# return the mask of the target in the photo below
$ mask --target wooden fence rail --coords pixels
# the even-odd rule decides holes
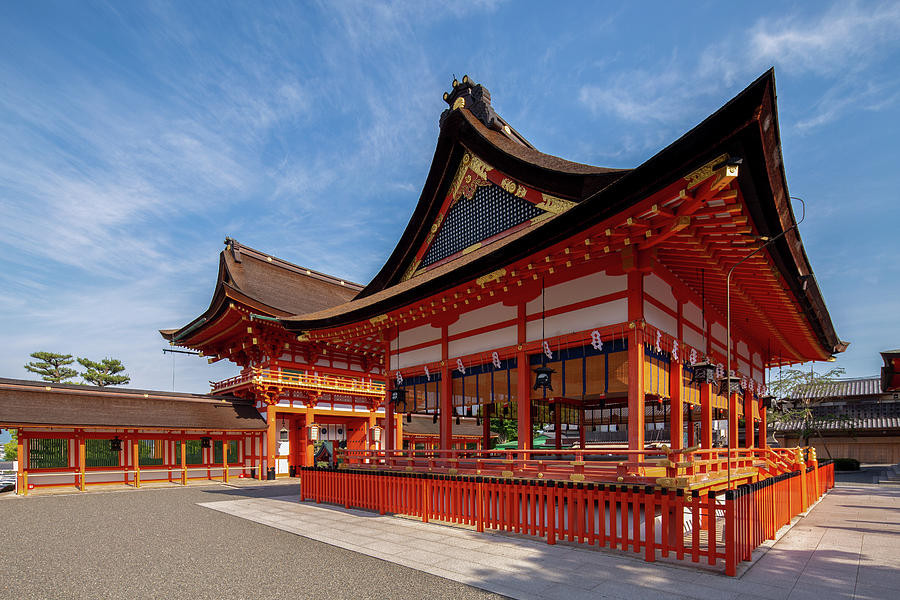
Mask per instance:
[[[549,544],[565,541],[640,553],[650,563],[660,556],[717,566],[734,576],[738,562],[749,560],[754,549],[802,512],[833,486],[833,465],[824,463],[738,487],[723,493],[671,490],[654,487],[565,481],[518,479],[374,470],[301,468],[301,501],[326,502],[384,513],[393,513],[472,526],[478,531],[492,529],[545,538]]]

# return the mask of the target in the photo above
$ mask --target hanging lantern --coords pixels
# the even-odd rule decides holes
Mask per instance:
[[[545,390],[553,391],[552,384],[552,374],[555,373],[555,370],[545,365],[543,365],[533,370],[536,375],[535,383],[532,390],[537,390],[541,389]]]
[[[760,398],[761,405],[765,409],[771,409],[775,400],[775,396],[768,395]]]
[[[715,383],[716,377],[716,366],[709,361],[707,356],[703,361],[692,364],[692,376],[691,383],[697,383],[702,384],[711,383]]]
[[[122,441],[116,436],[110,440],[110,452],[120,452],[122,448],[121,443]]]
[[[210,448],[211,444],[211,438],[209,437],[202,437],[201,440],[201,448]]]
[[[390,401],[395,407],[402,403],[405,404],[406,400],[406,389],[402,388],[396,388],[391,390],[390,395]]]
[[[733,393],[741,394],[742,390],[741,382],[739,378],[735,376],[733,371],[730,371],[730,375],[726,377],[722,377],[720,382],[719,393],[729,395]]]
[[[406,421],[407,423],[411,423],[412,419],[412,413],[407,413],[406,417]]]
[[[437,411],[433,414],[433,418],[432,420],[433,424],[436,424],[438,421],[438,413]]]

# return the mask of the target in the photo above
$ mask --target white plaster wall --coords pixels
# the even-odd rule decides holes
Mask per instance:
[[[448,356],[453,357],[462,356],[480,352],[490,351],[501,347],[513,345],[517,343],[517,326],[512,326],[493,331],[468,337],[458,340],[449,342],[448,349]]]
[[[348,363],[346,361],[340,360],[335,360],[331,363],[333,368],[348,369],[350,368]]]
[[[627,320],[627,300],[623,298],[599,305],[593,306],[546,318],[545,329],[545,338],[604,326],[623,322]],[[527,341],[541,340],[541,320],[537,319],[528,323],[526,331]]]
[[[711,337],[714,341],[719,343],[724,349],[726,340],[726,334],[727,332],[725,327],[718,323],[712,323],[710,330]]]
[[[734,346],[736,353],[742,356],[748,356],[749,351],[749,347],[745,342],[741,341],[737,341]],[[749,371],[749,364],[748,366],[748,373]]]
[[[399,368],[403,368],[437,361],[441,360],[441,349],[440,344],[407,352],[402,352],[399,356],[399,362],[397,357],[393,357],[391,368],[396,369],[399,363]]]
[[[665,312],[661,309],[644,300],[644,317],[646,322],[655,327],[670,335],[677,337],[677,319]]]
[[[499,302],[497,303],[474,310],[468,312],[461,315],[457,321],[448,327],[448,334],[450,336],[489,325],[517,318],[517,308],[514,306],[505,306]],[[438,330],[438,340],[440,336],[440,331]]]
[[[757,369],[762,370],[763,368],[763,364],[761,355],[758,353],[754,353],[752,359],[754,365]]]
[[[439,342],[441,338],[441,328],[428,325],[425,325],[403,331],[402,329],[399,334],[400,344],[401,349],[427,342],[435,341]],[[396,340],[392,345],[392,349],[396,349],[397,345]]]
[[[647,295],[652,297],[677,312],[677,301],[673,295],[671,286],[662,279],[657,274],[651,274],[644,278],[644,290]]]
[[[682,314],[684,319],[701,329],[704,329],[703,324],[703,316],[701,308],[692,302],[688,302],[683,305]]]
[[[696,349],[702,355],[705,351],[706,345],[702,335],[691,328],[685,327],[683,330],[683,341],[690,346]]]
[[[603,272],[599,272],[546,288],[544,292],[547,310],[625,290],[627,289],[627,276],[610,276]],[[527,315],[540,314],[542,306],[542,300],[540,295],[535,299],[526,304]]]

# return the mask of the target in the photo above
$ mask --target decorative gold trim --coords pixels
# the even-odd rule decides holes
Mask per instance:
[[[369,319],[370,323],[373,325],[377,325],[387,320],[388,316],[386,314],[382,314],[377,316],[376,316]]]
[[[725,161],[729,158],[729,154],[722,154],[702,166],[689,174],[683,178],[687,180],[687,188],[689,189],[696,186],[703,181],[712,176],[714,171],[713,167]]]
[[[576,203],[559,198],[546,194],[542,194],[543,200],[541,203],[536,204],[537,207],[547,212],[557,214],[564,212],[576,206]]]
[[[471,245],[466,248],[462,251],[462,255],[465,255],[479,249],[482,245],[481,241]]]
[[[458,97],[454,102],[452,108],[452,110],[454,110],[465,107],[465,99],[462,97]]]
[[[490,273],[482,276],[476,279],[476,284],[483,287],[486,284],[490,282],[499,280],[501,277],[505,276],[507,272],[505,268],[501,268]]]

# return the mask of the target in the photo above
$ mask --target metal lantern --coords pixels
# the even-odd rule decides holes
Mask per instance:
[[[122,448],[121,443],[122,441],[116,436],[110,440],[110,452],[120,452]]]
[[[210,448],[211,446],[211,438],[209,437],[202,437],[201,440],[201,448]]]
[[[742,389],[740,380],[732,371],[730,375],[722,378],[721,380],[719,389],[721,393],[729,395],[733,393],[742,394]]]
[[[691,383],[707,384],[708,383],[715,383],[716,366],[709,361],[708,357],[701,361],[692,365],[692,376]]]
[[[775,397],[771,395],[760,397],[760,401],[763,408],[767,409],[771,409],[775,401]]]
[[[398,406],[402,403],[405,404],[406,400],[406,389],[402,388],[396,388],[391,390],[390,395],[390,401],[394,406]]]
[[[534,369],[536,376],[533,388],[535,391],[540,389],[553,391],[551,377],[555,370],[544,365]]]

